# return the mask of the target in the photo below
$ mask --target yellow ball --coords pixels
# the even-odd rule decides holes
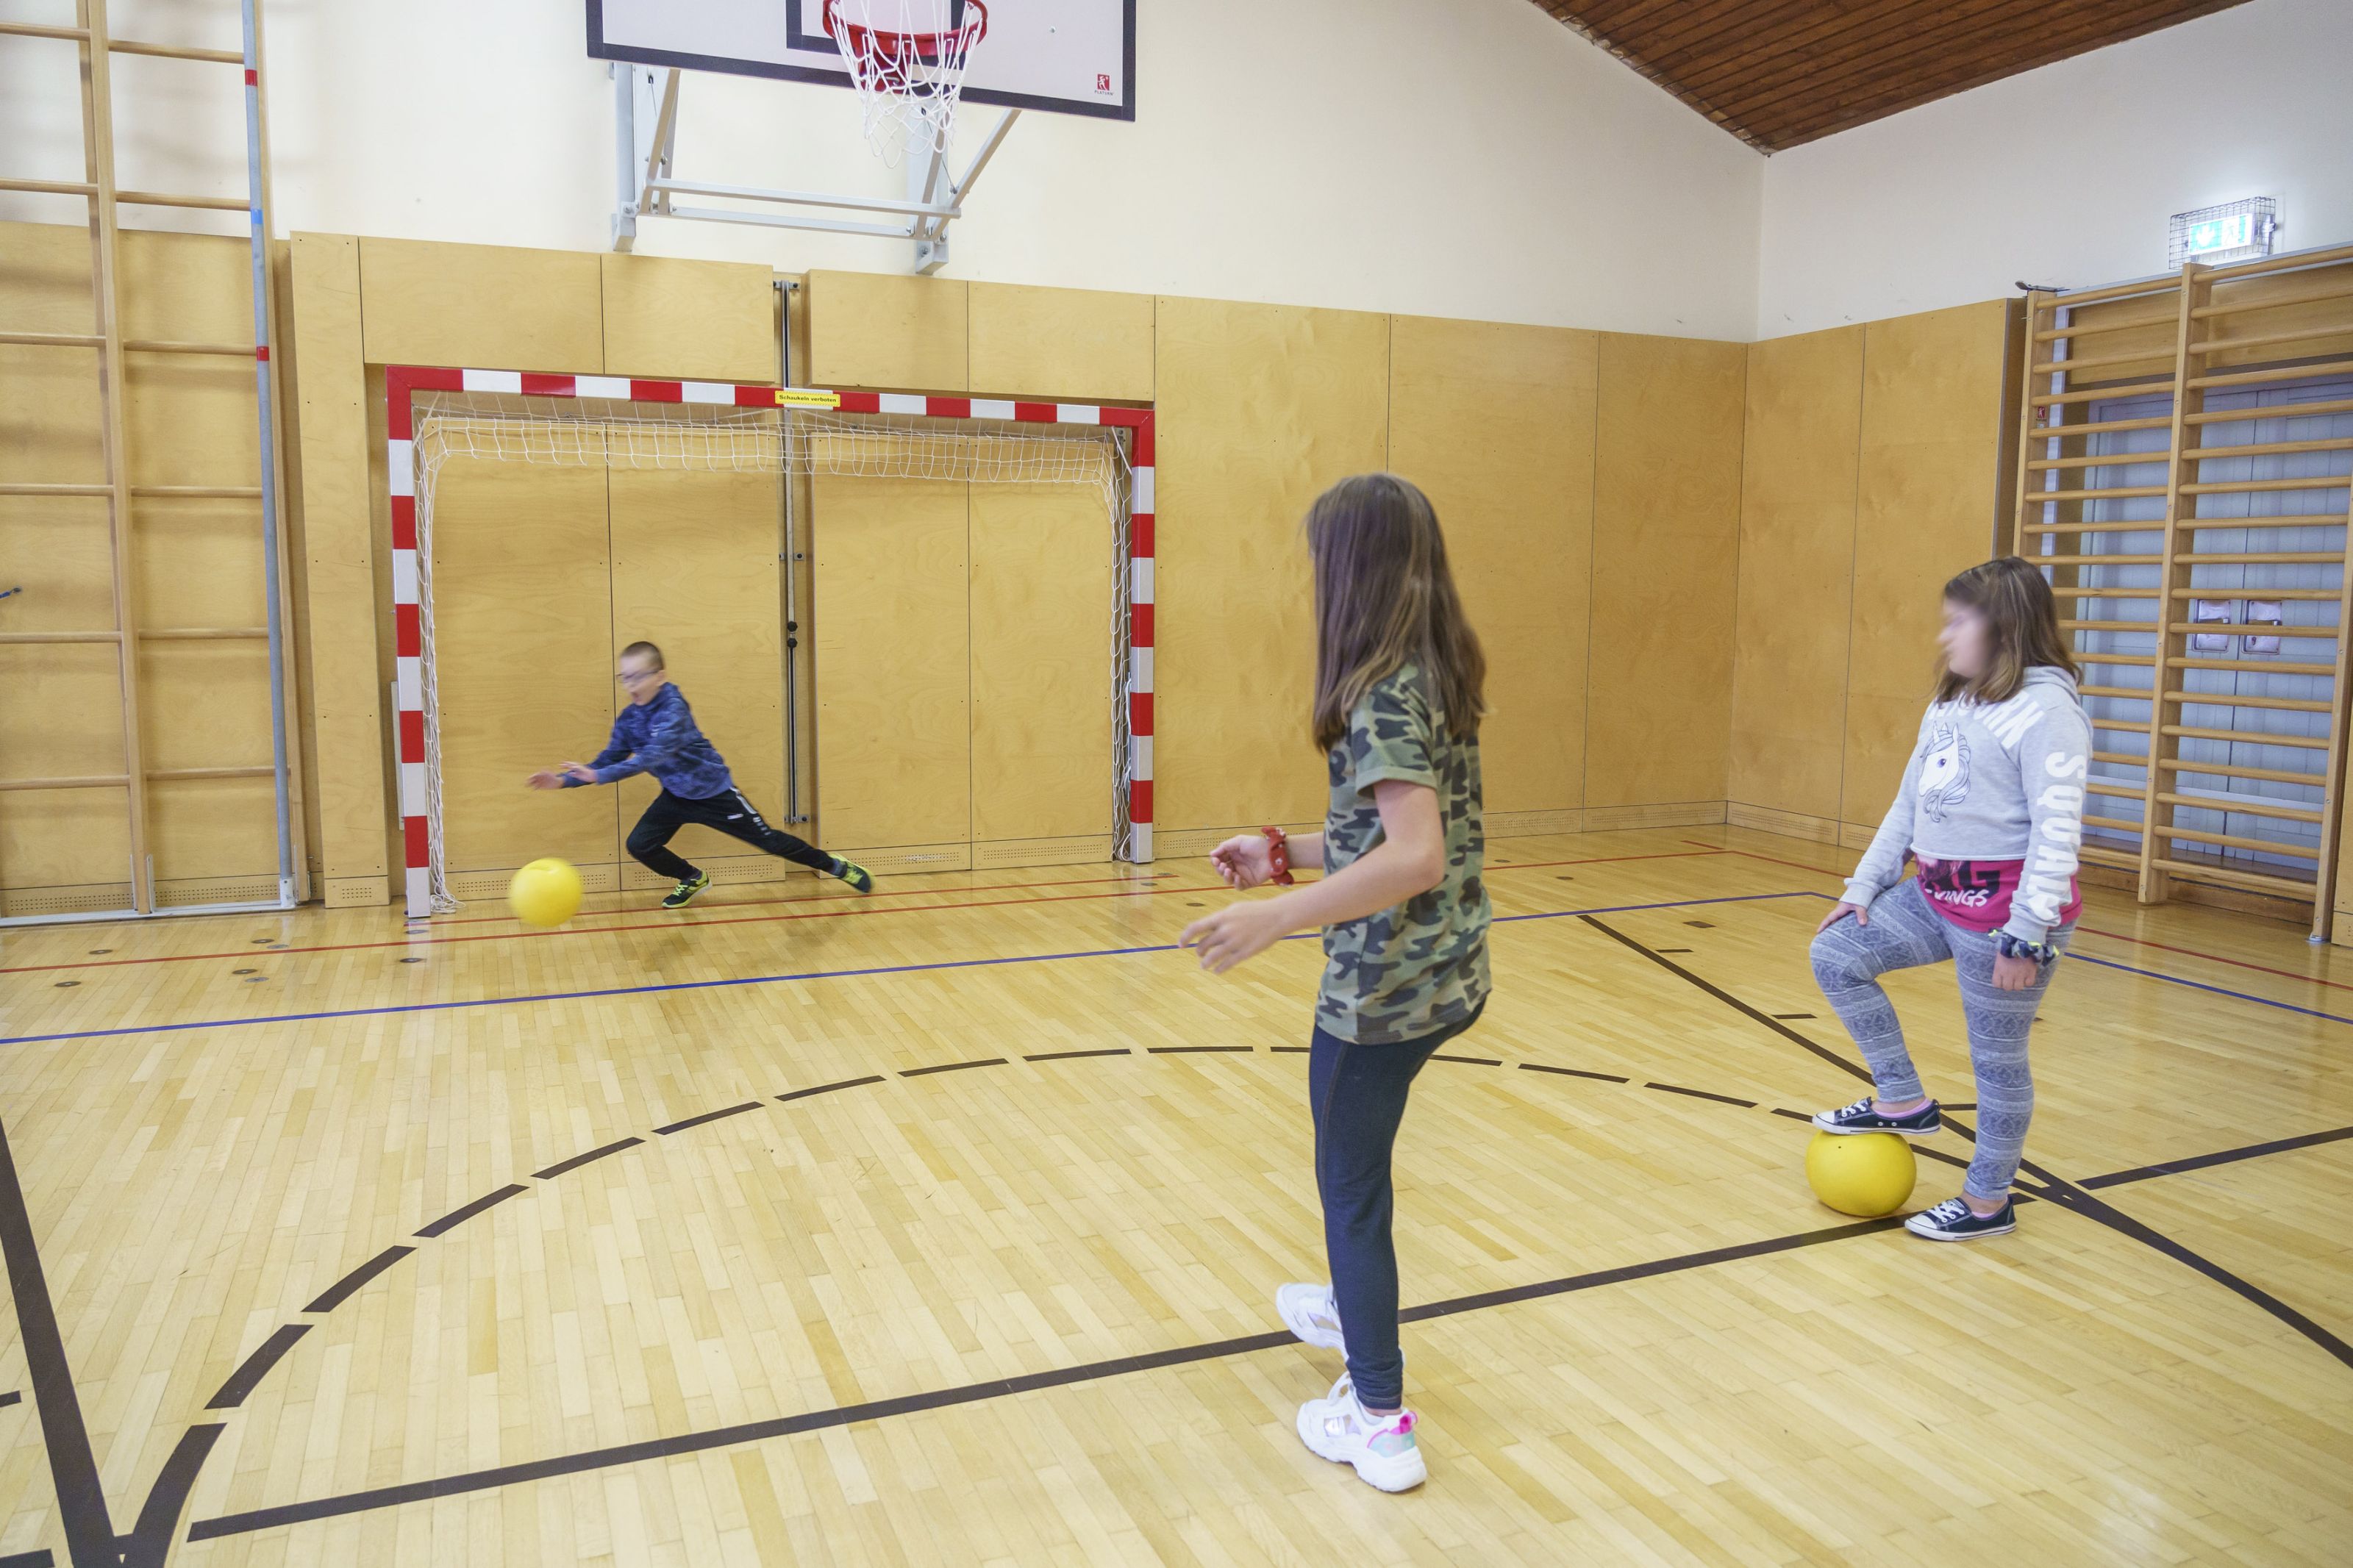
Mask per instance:
[[[1883,1132],[1844,1134],[1817,1131],[1809,1145],[1804,1163],[1811,1189],[1823,1204],[1839,1212],[1864,1217],[1881,1217],[1904,1206],[1916,1184],[1916,1159],[1908,1142],[1897,1134]]]
[[[584,898],[580,873],[569,863],[560,858],[545,858],[533,861],[519,869],[511,881],[508,897],[512,910],[519,921],[536,927],[551,928],[562,925],[576,913]]]

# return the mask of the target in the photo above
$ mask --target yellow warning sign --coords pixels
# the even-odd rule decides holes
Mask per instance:
[[[776,401],[779,406],[832,409],[839,407],[840,398],[839,392],[823,389],[780,387],[776,391]]]

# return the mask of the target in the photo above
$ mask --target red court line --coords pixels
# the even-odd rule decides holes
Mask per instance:
[[[1729,854],[1807,871],[1814,875],[1844,880],[1841,873],[1821,868],[1782,859],[1744,849],[1718,847],[1714,852],[1721,854]],[[1695,844],[1701,842],[1685,839],[1686,844]]]
[[[868,894],[828,892],[781,898],[735,900],[703,905],[703,909],[736,909],[852,900],[862,901],[890,898],[902,898],[980,891],[1025,891],[1041,888],[1146,882],[1155,879],[1147,876],[1074,879],[1010,884],[976,884],[965,887],[894,889]],[[515,923],[512,916],[438,917],[429,922],[435,928],[473,923]],[[584,911],[573,917],[576,921],[604,918],[628,918],[641,913],[643,909],[622,909]],[[690,916],[680,924],[694,923],[695,917]],[[913,875],[953,875],[957,873],[941,872]],[[659,889],[638,889],[643,894]]]
[[[547,931],[511,931],[459,937],[421,936],[396,940],[259,950],[251,947],[226,952],[0,967],[0,974],[255,957],[261,953],[288,954],[358,951],[649,930],[689,931],[703,927],[840,917],[858,913],[887,914],[1145,896],[1173,891],[1225,891],[1223,884],[1132,888],[1119,892],[874,908],[870,897],[949,893],[971,890],[1025,890],[1029,889],[1133,880],[1121,878],[1072,879],[1024,884],[986,885],[976,889],[911,889],[893,895],[852,896],[831,894],[718,906],[732,909],[784,903],[828,902],[849,906],[838,910],[718,919],[670,919],[628,925],[571,927]],[[1513,871],[1566,866],[1675,858],[1703,858],[1728,852],[1710,847],[1706,849],[1515,864],[1493,868]],[[495,921],[503,917],[475,917],[481,921]]]

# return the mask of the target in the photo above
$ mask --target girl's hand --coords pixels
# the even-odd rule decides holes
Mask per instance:
[[[1282,905],[1286,900],[1279,899],[1237,902],[1187,925],[1180,938],[1180,945],[1198,949],[1200,968],[1213,973],[1224,973],[1262,951],[1288,933],[1290,927]]]
[[[1841,919],[1851,913],[1858,925],[1868,926],[1866,907],[1841,900],[1825,915],[1818,925],[1816,933],[1817,937]],[[2006,986],[2005,989],[2016,989],[2016,986]]]
[[[2007,992],[2015,992],[2031,988],[2039,978],[2040,965],[2030,957],[1998,955],[1993,964],[1992,978],[1997,987]]]
[[[1239,890],[1252,889],[1268,883],[1272,877],[1271,845],[1263,834],[1252,833],[1235,837],[1218,846],[1210,854],[1213,867],[1229,885]]]

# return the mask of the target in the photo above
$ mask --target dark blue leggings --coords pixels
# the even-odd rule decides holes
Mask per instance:
[[[1413,1079],[1434,1051],[1477,1023],[1477,1011],[1470,1017],[1416,1040],[1389,1044],[1357,1044],[1340,1040],[1318,1026],[1313,1035],[1308,1079],[1315,1134],[1316,1171],[1335,1303],[1343,1327],[1347,1369],[1360,1404],[1376,1409],[1402,1405],[1403,1359],[1398,1338],[1398,1281],[1392,1232],[1393,1197],[1391,1154]]]

